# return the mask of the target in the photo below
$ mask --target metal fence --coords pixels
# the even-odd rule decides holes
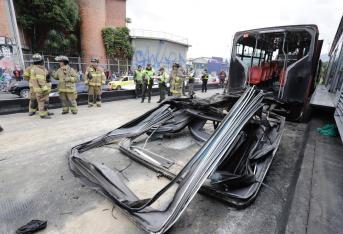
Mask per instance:
[[[99,65],[104,68],[105,71],[110,71],[111,73],[120,74],[132,73],[131,66],[131,61],[127,60],[106,59],[102,59]],[[75,69],[77,71],[84,71],[89,64],[89,63],[82,61],[82,57],[69,57],[69,65]],[[55,70],[59,67],[58,62],[54,61],[56,56],[48,55],[44,55],[43,53],[44,60],[44,64],[47,69]],[[24,59],[25,67],[30,66],[32,63],[32,54],[24,54]]]

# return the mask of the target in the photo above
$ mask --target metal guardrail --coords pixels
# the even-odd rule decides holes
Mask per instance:
[[[103,59],[101,59],[100,62],[100,66],[101,66],[106,70],[108,70],[112,72],[120,74],[125,73],[131,70],[131,61],[127,60],[104,59]],[[69,65],[78,71],[83,71],[85,66],[89,65],[88,60],[87,62],[83,61],[81,57],[68,57],[69,59]],[[50,55],[44,55],[43,53],[44,61],[44,65],[45,65],[47,69],[57,69],[58,67],[58,62],[54,61],[56,56]],[[32,64],[31,58],[33,54],[24,54],[24,59],[25,67],[27,67]]]
[[[28,112],[29,99],[19,98],[14,99],[8,99],[0,100],[0,115],[10,114],[24,112]],[[102,94],[102,101],[107,102],[126,99],[135,98],[135,90],[118,90],[114,91],[104,91]],[[49,98],[50,99],[49,104],[49,108],[52,109],[61,108],[61,102],[58,96],[54,96]],[[79,93],[77,100],[78,105],[84,105],[88,104],[88,97],[87,93]],[[218,84],[209,84],[207,89],[213,89],[218,88]],[[153,96],[159,95],[159,91],[158,88],[153,88],[152,93]],[[194,90],[201,90],[201,85],[194,86]]]

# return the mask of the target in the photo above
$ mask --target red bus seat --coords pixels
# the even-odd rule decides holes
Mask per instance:
[[[259,84],[261,81],[262,75],[262,71],[263,71],[262,67],[254,66],[249,69],[249,78],[248,80],[250,84],[254,84],[255,85]]]
[[[269,80],[271,75],[270,64],[268,63],[263,63],[262,66],[263,72],[261,80],[264,81]]]

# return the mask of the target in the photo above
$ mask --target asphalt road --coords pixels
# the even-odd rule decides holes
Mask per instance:
[[[60,115],[60,109],[52,110],[55,114],[51,120],[40,120],[38,116],[30,117],[23,113],[1,116],[0,123],[5,130],[0,136],[0,233],[12,233],[20,226],[33,219],[39,219],[48,220],[48,228],[41,233],[141,233],[141,231],[106,198],[90,188],[84,187],[77,178],[72,175],[68,168],[66,156],[69,149],[73,146],[105,133],[140,115],[156,105],[157,97],[153,97],[151,104],[145,103],[141,104],[139,100],[127,100],[104,103],[101,108],[89,108],[81,105],[78,115]],[[287,122],[285,131],[278,152],[256,200],[252,205],[245,209],[237,210],[212,198],[203,195],[197,194],[182,216],[169,232],[174,233],[279,233],[285,231],[297,179],[301,166],[303,152],[308,129],[306,124],[292,123]],[[148,191],[157,185],[142,180],[132,172],[129,182],[139,184]],[[210,90],[206,96],[216,93],[219,90]],[[125,161],[114,166],[124,167]],[[162,179],[159,183],[164,184]]]

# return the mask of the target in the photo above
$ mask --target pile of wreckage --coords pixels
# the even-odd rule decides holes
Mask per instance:
[[[207,99],[176,98],[168,100],[139,117],[112,131],[95,139],[73,147],[69,156],[69,165],[72,172],[90,186],[97,189],[110,199],[136,224],[145,231],[153,233],[164,233],[176,222],[198,191],[216,198],[239,208],[248,206],[256,197],[271,164],[280,142],[284,128],[285,118],[277,114],[273,110],[274,105],[267,101],[263,92],[251,87],[240,96],[224,95],[217,94]],[[126,183],[122,170],[118,170],[104,164],[87,159],[84,155],[92,150],[116,145],[122,157],[128,157],[146,170],[153,171],[155,175],[164,177],[167,182],[149,197],[143,197],[137,193],[138,189]],[[168,147],[179,138],[181,142],[194,142],[182,146],[182,150]],[[95,157],[99,157],[101,153],[93,153]]]

